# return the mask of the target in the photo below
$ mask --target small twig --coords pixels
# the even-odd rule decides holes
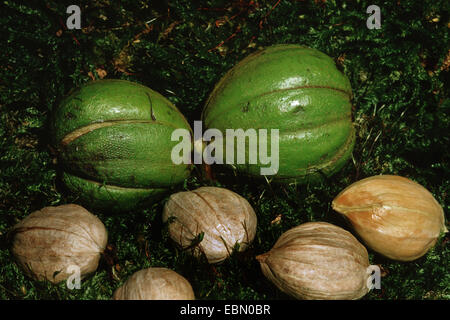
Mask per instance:
[[[205,163],[203,163],[202,166],[203,171],[204,175],[204,176],[207,180],[214,181],[215,179],[214,174],[212,168],[212,166]]]
[[[4,288],[2,289],[4,290],[14,297],[17,298],[17,297],[21,297],[21,295],[16,293],[17,292],[14,292],[10,290],[4,286],[0,284],[0,288]]]
[[[273,11],[278,5],[281,1],[282,0],[278,0],[270,10],[263,18],[259,23],[259,28],[262,29],[263,24],[266,19],[267,21],[267,18]]]
[[[225,8],[212,8],[200,7],[202,8],[197,8],[198,11],[227,11],[227,9]]]
[[[59,18],[59,22],[60,24],[63,28],[63,29],[67,31],[68,30],[66,25],[63,22],[61,18]],[[71,35],[73,39],[76,43],[77,45],[81,45],[80,43],[73,33],[71,33]]]
[[[224,40],[215,47],[213,48],[208,50],[208,52],[210,52],[216,50],[223,45],[228,41],[235,37],[241,30],[241,28],[242,27],[238,26],[235,32],[230,36],[226,39]]]
[[[375,138],[370,149],[369,148],[368,157],[369,157],[372,152],[373,149],[375,144],[378,140],[382,133],[382,130],[380,130],[378,134]]]
[[[167,37],[173,30],[179,23],[180,25],[180,21],[174,21],[161,33],[158,40],[167,38]]]
[[[114,63],[115,69],[128,75],[134,75],[135,73],[128,72],[126,69],[127,67],[126,62],[121,61],[125,55],[127,58],[128,51],[131,45],[139,40],[141,36],[142,36],[149,33],[153,30],[154,26],[152,25],[149,26],[147,23],[144,23],[145,29],[140,32],[134,36],[133,40],[128,41],[126,45],[123,47],[118,56],[114,61]],[[158,18],[153,18],[155,19],[148,20],[151,22],[155,21]]]
[[[150,108],[151,118],[153,121],[156,121],[156,118],[153,111],[153,106],[152,101],[150,96],[146,91],[146,94],[148,98],[150,104]]]
[[[230,21],[241,15],[244,11],[241,11],[239,12],[228,19],[228,21]]]
[[[146,256],[150,263],[151,261],[151,260],[149,248],[148,241],[145,241],[145,245],[144,249],[145,253]]]

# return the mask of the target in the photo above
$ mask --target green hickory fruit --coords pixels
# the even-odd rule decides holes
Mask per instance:
[[[209,97],[203,110],[202,119],[206,128],[215,128],[224,132],[229,129],[267,129],[270,137],[270,129],[279,129],[279,171],[273,176],[273,181],[305,183],[319,181],[324,177],[328,177],[340,170],[351,156],[355,141],[355,130],[352,122],[351,105],[352,90],[348,78],[336,68],[334,61],[327,55],[315,49],[293,44],[271,46],[250,55],[229,70],[217,84]],[[239,171],[247,175],[256,176],[260,175],[260,167],[268,167],[259,161],[255,164],[249,164],[249,148],[246,148],[246,164],[232,164]],[[270,154],[270,138],[268,138],[267,150]],[[225,164],[225,152],[222,160]],[[237,154],[235,141],[235,156]]]
[[[94,208],[116,211],[127,211],[150,203],[162,197],[168,188],[183,181],[190,175],[191,165],[187,164],[175,165],[171,159],[171,151],[178,141],[171,141],[171,135],[174,130],[180,128],[192,131],[190,126],[184,117],[172,103],[160,94],[142,85],[122,80],[100,80],[91,82],[75,91],[65,98],[55,111],[51,123],[54,142],[63,170],[62,179],[67,188],[83,202]]]

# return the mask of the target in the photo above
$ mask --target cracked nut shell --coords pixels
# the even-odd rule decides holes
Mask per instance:
[[[18,263],[27,275],[38,281],[48,280],[53,283],[57,283],[66,279],[74,273],[73,266],[80,268],[80,274],[81,278],[96,270],[102,253],[107,243],[107,232],[102,222],[95,216],[82,207],[74,204],[69,204],[53,207],[46,207],[32,213],[12,228],[12,252]]]
[[[218,263],[226,259],[232,252],[235,245],[239,243],[239,251],[244,251],[253,240],[256,233],[257,218],[255,212],[246,199],[227,189],[215,187],[202,187],[192,191],[175,193],[171,196],[165,206],[163,213],[163,222],[169,221],[169,232],[172,239],[183,248],[188,248],[197,256],[204,253],[209,263]]]

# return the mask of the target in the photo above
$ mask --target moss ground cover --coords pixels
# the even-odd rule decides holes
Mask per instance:
[[[220,0],[202,1],[179,0],[169,1],[91,1],[81,4],[82,30],[69,30],[65,27],[66,9],[72,1],[8,1],[2,1],[0,20],[0,224],[0,299],[110,299],[114,290],[134,272],[145,267],[156,266],[172,268],[190,280],[198,299],[288,299],[265,279],[254,256],[270,249],[282,232],[301,223],[309,221],[326,221],[349,229],[347,223],[331,209],[331,200],[347,185],[362,178],[377,174],[397,174],[411,178],[430,190],[443,207],[449,221],[450,143],[450,46],[449,31],[450,3],[446,1],[377,1],[381,11],[381,29],[368,29],[366,25],[368,1],[224,1]],[[247,198],[256,211],[259,221],[255,241],[249,249],[216,266],[194,259],[173,245],[160,218],[164,201],[144,210],[113,215],[97,212],[109,231],[110,253],[94,275],[82,281],[81,290],[68,290],[64,282],[57,286],[28,280],[16,266],[8,249],[7,232],[15,223],[33,211],[46,206],[77,202],[77,195],[68,193],[61,185],[59,167],[50,146],[49,119],[52,110],[70,90],[93,79],[110,78],[131,80],[148,86],[164,95],[177,106],[190,122],[198,120],[207,97],[220,77],[238,61],[260,47],[284,43],[303,44],[320,50],[333,58],[350,79],[353,90],[353,118],[357,131],[357,139],[352,158],[340,172],[319,185],[294,185],[276,186],[270,182],[256,183],[233,174],[216,171],[216,180],[206,180],[199,166],[187,181],[176,190],[190,190],[203,185],[224,186]],[[426,256],[409,263],[393,262],[370,251],[370,263],[383,266],[382,289],[370,292],[364,299],[450,299],[450,252],[447,234]]]

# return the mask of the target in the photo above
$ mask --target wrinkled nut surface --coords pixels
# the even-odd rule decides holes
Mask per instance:
[[[367,178],[354,183],[343,190],[332,202],[333,209],[342,214],[350,221],[355,230],[368,246],[378,253],[395,260],[406,261],[414,260],[424,255],[430,248],[434,246],[441,232],[446,232],[444,213],[442,208],[429,191],[419,184],[403,177],[391,175],[380,175]]]
[[[227,189],[215,187],[202,187],[193,191],[176,193],[171,196],[165,206],[163,213],[163,222],[169,221],[169,232],[172,239],[182,247],[192,249],[195,256],[204,253],[209,263],[217,263],[226,259],[231,253],[236,244],[239,243],[239,251],[244,251],[253,240],[256,233],[257,218],[255,212],[246,199]],[[203,233],[203,239],[197,244],[199,238]]]
[[[57,283],[66,279],[73,274],[79,268],[81,278],[97,269],[100,257],[107,243],[107,232],[102,222],[95,216],[82,207],[74,204],[68,204],[55,207],[46,207],[27,216],[12,229],[13,240],[12,245],[12,252],[18,263],[29,276],[39,281],[47,280],[53,283]]]
[[[147,268],[139,271],[135,273],[120,287],[116,290],[113,296],[113,300],[194,300],[195,298],[193,290],[189,282],[183,277],[174,271],[164,268]]]
[[[263,274],[282,291],[295,298],[313,300],[352,299],[358,299],[365,295],[368,291],[367,281],[368,277],[367,269],[369,265],[368,254],[364,246],[349,232],[341,228],[325,222],[309,222],[291,229],[282,234],[270,251],[255,258],[260,262]]]

